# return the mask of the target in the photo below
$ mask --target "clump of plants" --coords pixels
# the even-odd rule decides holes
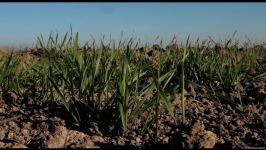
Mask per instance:
[[[39,93],[35,100],[44,101],[61,106],[66,110],[74,122],[80,124],[85,121],[92,119],[103,120],[114,120],[125,133],[135,118],[142,119],[142,128],[139,132],[144,132],[149,128],[151,124],[156,124],[156,132],[154,136],[157,137],[160,133],[158,126],[158,119],[164,110],[171,116],[175,123],[180,122],[186,123],[186,105],[185,88],[189,83],[194,85],[195,90],[199,90],[204,86],[207,90],[208,96],[221,102],[229,102],[238,106],[243,106],[241,99],[230,99],[229,95],[220,94],[221,89],[232,90],[236,87],[247,88],[248,84],[260,79],[265,79],[266,74],[265,69],[266,56],[265,47],[246,43],[241,48],[237,42],[233,43],[231,38],[224,45],[217,47],[216,43],[209,41],[197,42],[193,45],[188,39],[185,45],[172,50],[153,50],[155,55],[148,55],[144,52],[137,51],[133,45],[139,45],[131,39],[128,41],[120,41],[118,47],[113,46],[112,49],[101,41],[99,45],[95,45],[95,40],[90,46],[86,45],[82,46],[79,45],[78,33],[73,36],[72,29],[70,35],[66,34],[60,41],[58,34],[54,35],[51,33],[46,44],[42,36],[38,38],[38,43],[35,50],[39,55],[34,56],[39,60],[23,69],[19,69],[21,56],[13,53],[5,57],[0,60],[0,88],[4,93],[15,92],[21,95],[30,94],[25,91]],[[182,116],[173,113],[172,101],[171,96],[175,96],[176,93],[181,93],[181,104]],[[148,112],[148,115],[142,116]]]

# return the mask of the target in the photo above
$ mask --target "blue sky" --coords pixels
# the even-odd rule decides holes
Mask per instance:
[[[175,35],[179,41],[184,41],[189,34],[191,34],[192,39],[206,39],[209,35],[216,40],[223,40],[230,37],[234,31],[238,31],[236,38],[245,39],[246,34],[251,40],[258,41],[266,41],[266,3],[0,3],[0,47],[7,46],[31,46],[35,42],[37,37],[42,33],[47,38],[50,32],[58,32],[61,37],[70,29],[70,23],[74,32],[79,32],[81,43],[90,40],[92,35],[95,39],[100,39],[104,34],[108,40],[111,34],[112,39],[118,41],[121,36],[122,31],[125,38],[134,37],[139,38],[144,43],[154,44],[157,36],[165,42],[169,41]]]

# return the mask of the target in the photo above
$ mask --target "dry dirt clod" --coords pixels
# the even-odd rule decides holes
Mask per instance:
[[[169,143],[169,137],[164,137],[163,139],[163,143]]]
[[[37,135],[38,131],[36,130],[32,130],[31,129],[30,134],[35,135]]]
[[[254,132],[253,135],[254,138],[258,138],[258,133]]]
[[[6,143],[0,142],[0,147],[3,148],[28,148],[28,147],[22,144],[17,143],[13,142],[15,143]]]
[[[5,137],[5,133],[6,133],[4,128],[0,126],[0,140],[3,140]]]
[[[130,145],[137,145],[137,142],[134,140],[130,140]]]
[[[22,129],[21,133],[22,131],[22,135],[27,136],[28,136],[30,132],[29,131],[28,129]]]
[[[73,147],[78,147],[91,148],[95,146],[93,142],[88,138],[88,136],[81,132],[76,131],[72,130],[70,130],[68,136],[68,142],[69,144],[73,144],[75,146]]]
[[[213,148],[215,146],[217,138],[216,134],[210,131],[206,131],[205,128],[204,124],[200,121],[196,121],[192,127],[190,134],[183,134],[183,136],[186,140],[186,147],[191,148],[195,147],[195,144],[199,146],[199,148]]]
[[[13,106],[12,109],[13,112],[17,112],[21,109],[19,107]]]
[[[23,136],[18,136],[14,137],[17,139],[15,139],[16,141],[17,142],[21,144],[25,144],[26,141],[25,140]]]
[[[237,135],[236,138],[235,136],[232,142],[232,148],[248,148],[248,145],[246,144],[242,141],[240,139]]]
[[[5,112],[5,108],[0,108],[0,113],[1,113]]]
[[[83,133],[77,131],[71,130],[70,130],[68,134],[70,140],[79,139],[83,139],[86,135]]]
[[[48,132],[49,126],[47,123],[43,122],[42,122],[39,127],[42,132]]]
[[[117,144],[123,146],[125,145],[125,139],[120,137],[117,139]]]
[[[23,126],[24,128],[29,130],[32,129],[32,123],[31,122],[22,123],[25,125]]]
[[[12,140],[14,139],[15,135],[13,132],[9,132],[7,136],[7,139]]]
[[[266,94],[265,90],[261,88],[261,89],[258,90],[258,93],[262,95],[266,95]]]
[[[230,116],[224,115],[222,117],[223,120],[226,124],[230,122]]]
[[[255,114],[259,114],[259,110],[257,109],[256,105],[252,105],[251,110],[252,113]]]
[[[105,139],[104,141],[103,137],[97,135],[93,135],[91,138],[92,141],[94,142],[101,143],[105,143]]]
[[[210,131],[205,131],[203,135],[203,138],[201,142],[200,143],[200,148],[213,148],[215,145],[217,137],[216,134]]]
[[[111,142],[114,146],[115,145],[117,144],[115,139],[112,139]]]
[[[142,141],[138,136],[136,139],[137,144],[141,143]]]
[[[196,135],[198,133],[203,131],[205,127],[203,123],[199,121],[198,121],[192,126],[191,135]]]
[[[16,125],[17,124],[13,121],[9,121],[11,122],[8,122],[8,125],[11,127],[15,127]]]
[[[65,143],[65,139],[66,139],[68,135],[67,134],[67,129],[65,127],[61,126],[58,127],[57,126],[55,132],[49,135],[48,136],[48,140],[46,141],[44,141],[44,146],[48,148],[63,148],[63,147]]]
[[[244,123],[240,120],[237,120],[236,123],[237,126],[242,126],[243,124]]]

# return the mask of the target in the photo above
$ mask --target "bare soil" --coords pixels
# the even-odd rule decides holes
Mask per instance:
[[[175,108],[174,112],[178,119],[177,125],[169,115],[165,114],[160,116],[159,122],[159,127],[160,133],[157,142],[154,137],[155,128],[155,124],[152,124],[150,129],[145,134],[141,134],[139,130],[141,126],[140,120],[136,119],[133,124],[129,125],[130,129],[126,132],[121,132],[116,123],[108,122],[101,120],[86,120],[81,126],[73,125],[68,117],[62,109],[50,104],[42,102],[29,96],[23,97],[19,97],[14,93],[6,93],[0,92],[0,148],[7,148],[76,148],[80,147],[85,148],[143,148],[154,147],[177,148],[242,148],[261,147],[265,148],[266,126],[266,81],[262,81],[251,86],[250,91],[246,91],[241,96],[243,103],[242,109],[226,102],[219,102],[215,100],[208,99],[205,95],[204,90],[196,92],[191,88],[187,90],[186,99],[186,112],[187,122],[182,124],[180,120],[181,112],[181,103],[180,94],[177,93],[172,103]]]
[[[0,59],[5,55],[6,51],[4,48],[0,48]]]

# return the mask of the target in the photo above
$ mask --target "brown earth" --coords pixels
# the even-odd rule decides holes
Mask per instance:
[[[110,122],[107,124],[102,121],[89,120],[85,125],[75,126],[69,123],[69,118],[61,114],[65,113],[60,109],[34,99],[34,97],[26,97],[22,98],[13,93],[4,94],[0,92],[0,147],[15,148],[44,148],[59,148],[66,147],[75,148],[79,147],[88,148],[117,148],[121,147],[132,148],[159,147],[178,148],[238,148],[265,147],[266,127],[266,123],[265,119],[266,113],[266,81],[262,81],[252,86],[251,91],[246,91],[246,95],[242,97],[244,105],[242,109],[236,107],[227,103],[214,101],[204,97],[204,92],[195,92],[192,86],[187,87],[186,114],[187,120],[185,124],[181,123],[180,119],[181,113],[181,104],[180,95],[178,92],[172,103],[175,108],[174,113],[178,119],[177,124],[175,124],[173,119],[169,115],[165,114],[161,115],[159,121],[159,128],[160,132],[157,143],[154,139],[155,124],[152,124],[150,129],[144,134],[140,134],[138,129],[142,126],[139,119],[135,119],[134,123],[129,125],[130,130],[122,134],[116,127],[115,123]]]
[[[2,48],[0,48],[0,60],[6,53],[6,49]]]

